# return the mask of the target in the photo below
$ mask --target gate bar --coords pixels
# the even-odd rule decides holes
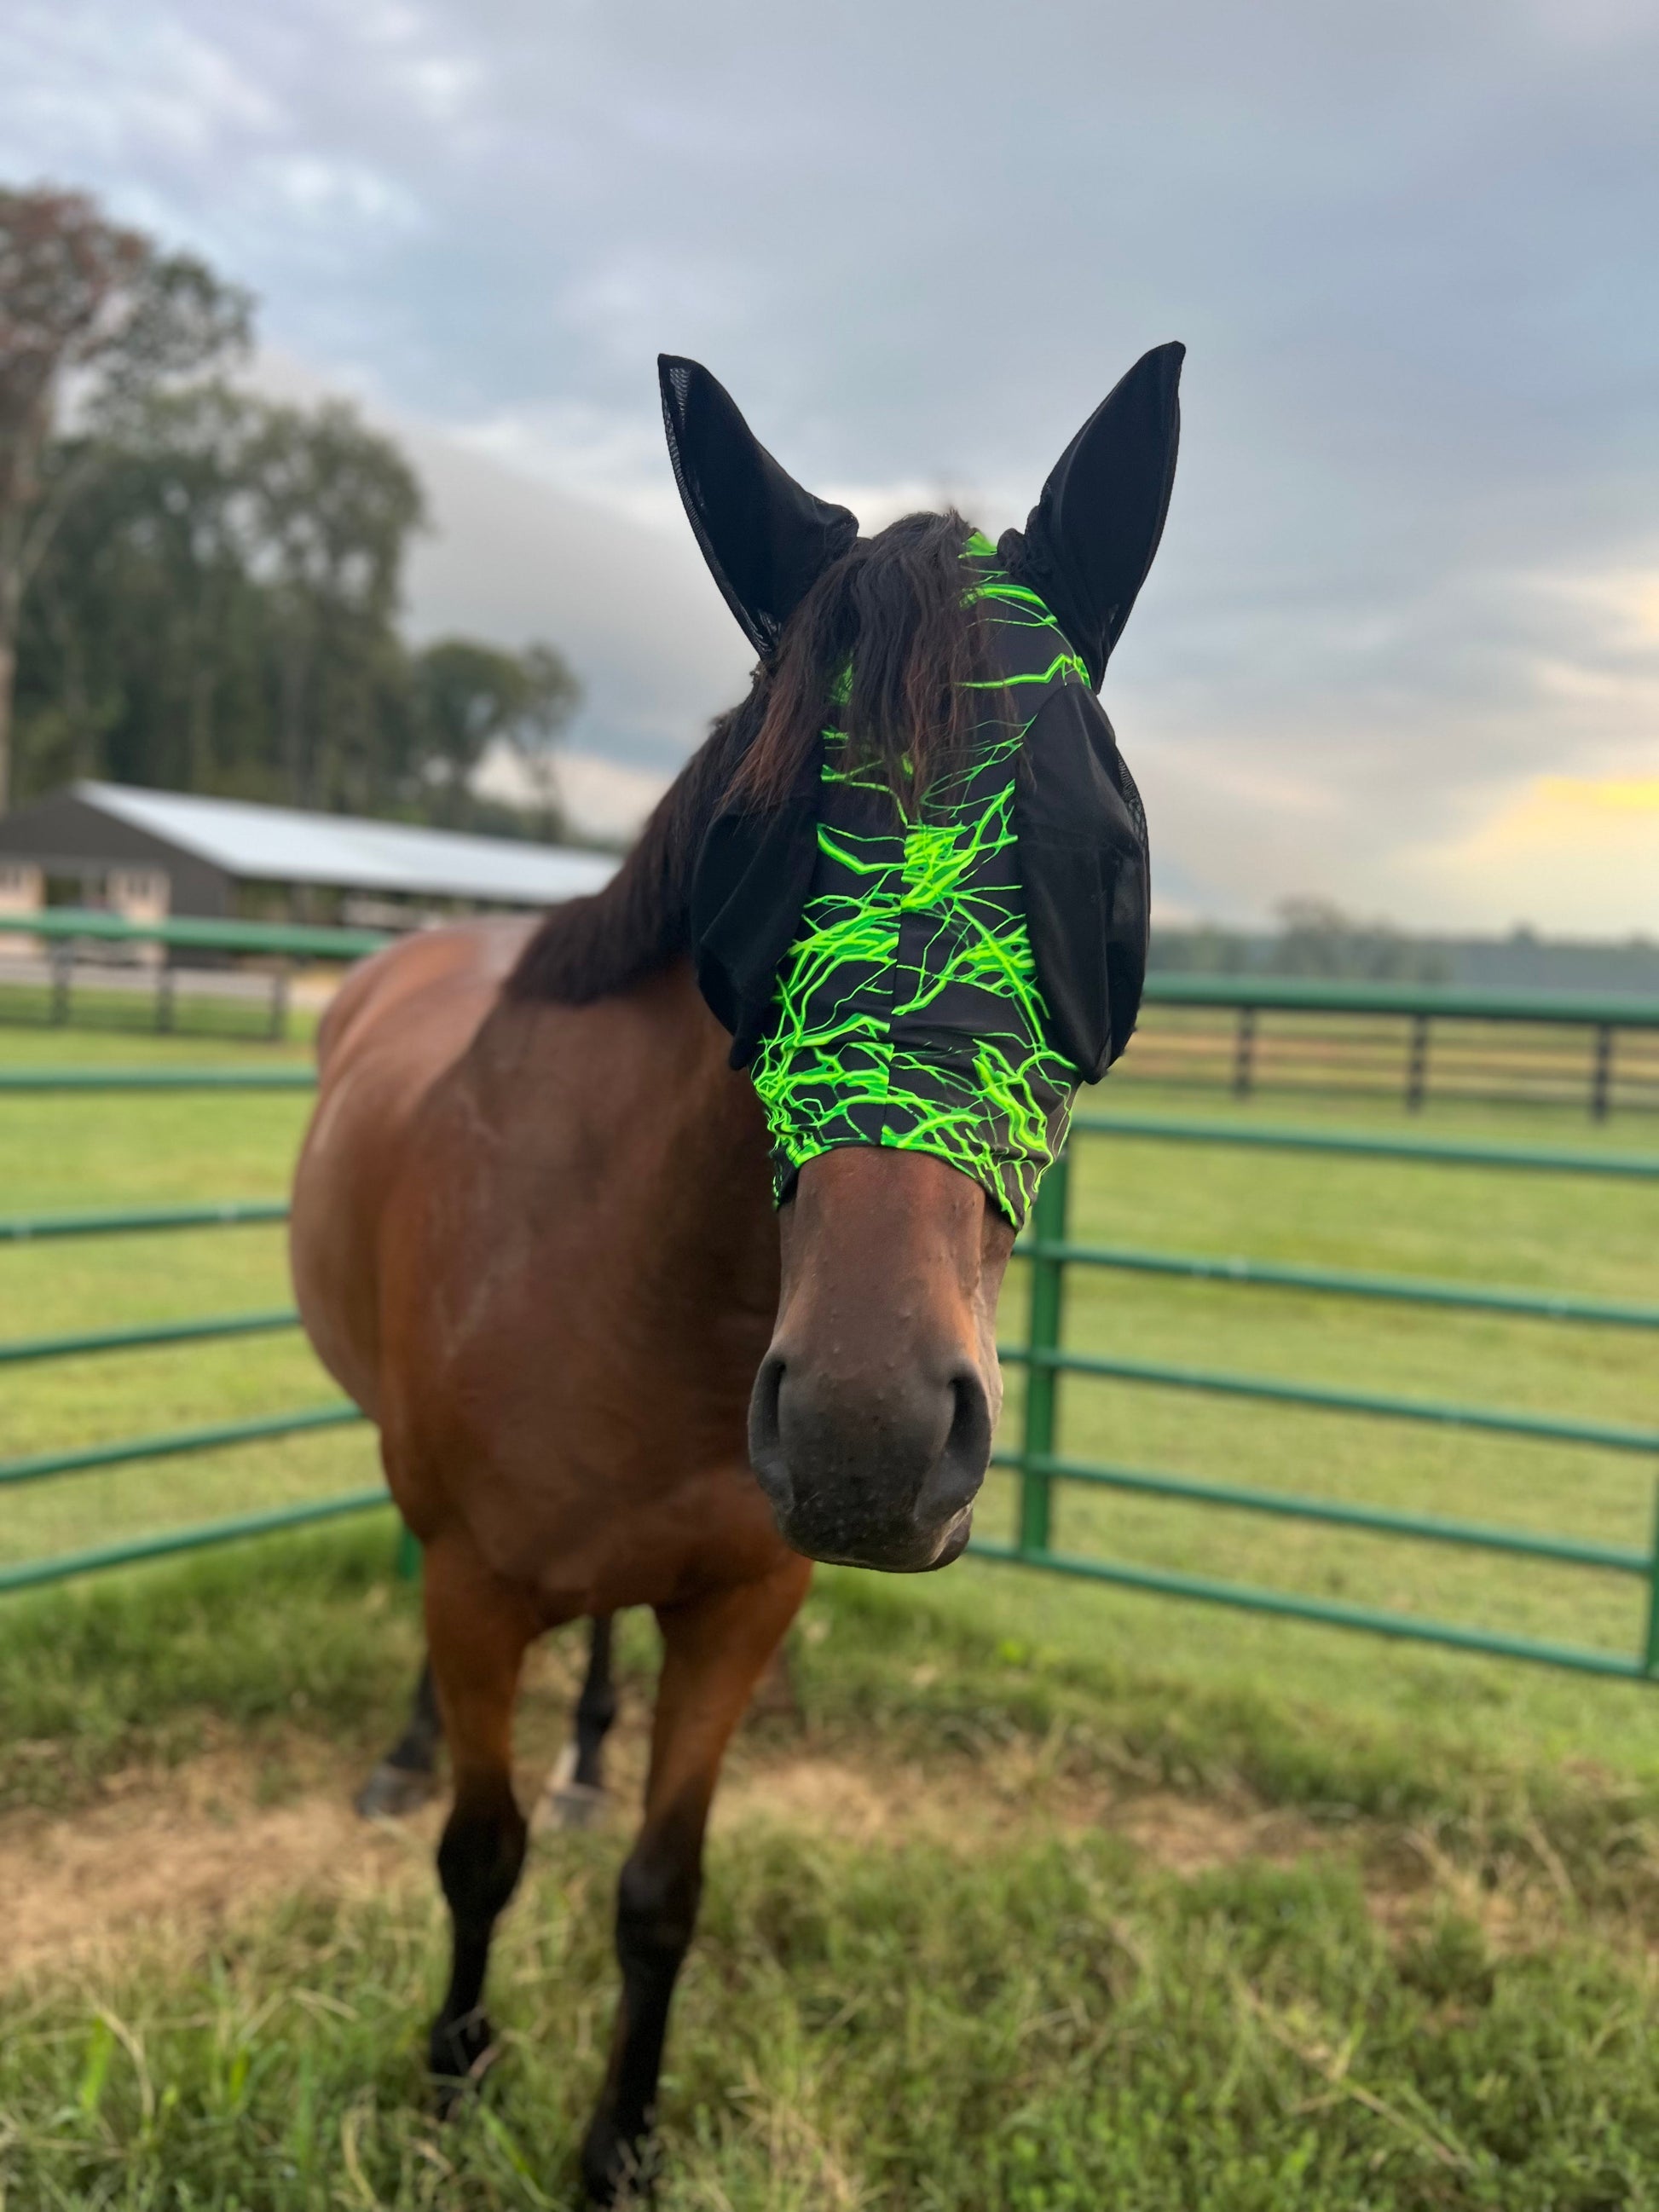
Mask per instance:
[[[1459,1140],[1384,1137],[1363,1133],[1267,1126],[1233,1127],[1217,1121],[1115,1113],[1074,1116],[1072,1129],[1085,1133],[1277,1150],[1319,1152],[1358,1158],[1389,1158],[1401,1162],[1523,1170],[1659,1180],[1659,1156],[1486,1145]]]
[[[1601,1301],[1555,1293],[1376,1275],[1231,1258],[1151,1252],[1126,1248],[1021,1243],[1014,1254],[1096,1267],[1169,1275],[1248,1286],[1281,1288],[1504,1313],[1522,1316],[1643,1328],[1659,1328],[1659,1306]]]
[[[1015,1547],[977,1538],[970,1542],[968,1554],[997,1563],[1034,1567],[1166,1596],[1181,1597],[1297,1619],[1319,1625],[1369,1631],[1389,1637],[1637,1681],[1651,1679],[1644,1664],[1608,1652],[1457,1626],[1390,1611],[1368,1608],[1165,1570],[1136,1567],[1054,1553],[1028,1553]]]
[[[274,1332],[298,1325],[299,1312],[292,1308],[235,1316],[137,1326],[87,1334],[0,1341],[0,1364],[13,1364],[63,1357],[161,1346],[210,1339]]]
[[[1358,1528],[1389,1535],[1519,1554],[1578,1567],[1628,1573],[1649,1579],[1659,1571],[1653,1553],[1567,1538],[1555,1538],[1499,1526],[1406,1514],[1306,1496],[1231,1486],[1120,1467],[1073,1462],[1050,1456],[1037,1461],[1037,1470],[1050,1478],[1199,1504],[1211,1504]],[[1020,1470],[1028,1464],[1023,1454],[993,1455],[993,1464]]]
[[[167,1531],[121,1542],[0,1568],[0,1595],[83,1575],[331,1519],[392,1504],[389,1494],[382,1485],[327,1498]]]
[[[133,1208],[94,1212],[0,1218],[0,1242],[21,1242],[82,1236],[242,1225],[285,1221],[289,1212],[286,1200],[231,1200],[206,1205]]]
[[[1038,1359],[1028,1367],[1024,1414],[1024,1462],[1020,1506],[1021,1548],[1041,1550],[1048,1546],[1051,1532],[1051,1504],[1048,1481],[1038,1462],[1054,1448],[1059,1370]],[[1060,1336],[1065,1287],[1064,1265],[1040,1251],[1031,1263],[1029,1297],[1029,1341],[1034,1351],[1057,1352]],[[1063,1151],[1040,1180],[1033,1206],[1033,1225],[1039,1247],[1063,1245],[1067,1226],[1069,1159]]]
[[[0,1093],[167,1091],[312,1091],[316,1087],[316,1073],[310,1066],[251,1067],[218,1067],[104,1069],[49,1067],[0,1069]]]
[[[1659,1431],[1408,1399],[1152,1363],[1016,1346],[998,1349],[1000,1359],[1108,1378],[1344,1412],[1359,1413],[1650,1455],[1659,1455]]]
[[[0,1486],[230,1446],[269,1437],[355,1424],[366,1418],[354,1404],[341,1405],[313,1408],[242,1422],[121,1440],[109,1444],[0,1462]]]

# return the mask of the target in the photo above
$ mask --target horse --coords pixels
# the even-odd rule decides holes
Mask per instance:
[[[953,513],[911,516],[872,536],[787,475],[706,369],[673,356],[659,362],[670,456],[690,520],[718,586],[760,656],[746,699],[714,723],[607,887],[533,922],[471,921],[404,939],[352,971],[319,1027],[318,1095],[293,1188],[290,1261],[302,1321],[323,1364],[377,1426],[388,1487],[422,1550],[427,1650],[453,1784],[436,1867],[451,1917],[451,1973],[427,2050],[441,2110],[453,2110],[494,2055],[483,1998],[492,1930],[521,1873],[527,1825],[512,1785],[512,1710],[527,1647],[560,1623],[651,1606],[663,1644],[642,1820],[618,1878],[614,1935],[622,1986],[607,2066],[579,2159],[588,2201],[607,2204],[653,2171],[654,2103],[673,1988],[696,1922],[708,1806],[730,1735],[823,1559],[894,1573],[942,1570],[966,1547],[1000,1399],[994,1310],[1015,1236],[1081,1082],[1098,1079],[1133,1027],[1146,946],[1145,816],[1094,691],[1158,543],[1174,472],[1181,348],[1163,346],[1132,368],[1067,447],[1025,526],[992,546]]]

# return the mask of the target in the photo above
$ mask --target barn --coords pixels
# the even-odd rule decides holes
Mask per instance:
[[[230,799],[83,780],[0,818],[0,894],[13,914],[56,903],[110,909],[145,922],[173,916],[337,920],[362,927],[407,927],[435,913],[465,909],[532,909],[599,888],[616,870],[613,857],[592,852]]]

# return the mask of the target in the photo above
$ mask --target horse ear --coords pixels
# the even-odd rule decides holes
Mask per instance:
[[[1073,440],[1051,473],[1023,532],[1009,531],[1000,543],[999,553],[1010,573],[1039,593],[1088,667],[1096,689],[1158,547],[1172,488],[1179,437],[1178,386],[1185,347],[1172,342],[1146,353],[1122,378]]]
[[[675,476],[693,532],[726,603],[764,661],[773,659],[786,621],[826,567],[850,547],[859,533],[856,518],[846,508],[818,500],[799,485],[755,438],[727,392],[703,367],[688,359],[661,354],[658,365],[665,425]]]

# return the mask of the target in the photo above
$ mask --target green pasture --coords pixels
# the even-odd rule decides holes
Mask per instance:
[[[805,1736],[739,1742],[739,1778],[800,1745],[870,1771],[902,1809],[953,1784],[1000,1796],[1013,1815],[988,1836],[948,1838],[900,1820],[879,1844],[757,1811],[714,1841],[702,1929],[684,1980],[663,2088],[664,2212],[1091,2212],[1105,2203],[1145,2212],[1639,2212],[1659,2203],[1659,1996],[1650,1962],[1659,1925],[1659,1790],[1557,1764],[1506,1763],[1455,1729],[1344,1715],[1133,1658],[1024,1650],[874,1577],[821,1577],[798,1646]],[[0,2194],[8,2206],[302,2212],[321,2206],[512,2212],[572,2204],[574,2154],[615,1999],[610,1904],[626,1827],[540,1841],[499,1943],[492,2002],[503,2055],[476,2106],[447,2129],[428,2115],[418,2054],[443,1967],[442,1914],[422,1888],[384,1896],[299,1894],[207,1938],[140,1937],[115,1955],[40,1971],[0,1995]],[[416,1648],[411,1592],[386,1583],[379,1531],[325,1532],[20,1600],[0,1618],[0,1696],[17,1731],[4,1766],[11,1796],[33,1796],[55,1751],[61,1789],[76,1744],[181,1756],[209,1715],[264,1750],[273,1796],[297,1729],[367,1755]],[[1306,1839],[1296,1855],[1182,1870],[1102,1822],[1066,1821],[1067,1792],[1092,1786],[1132,1810],[1137,1791],[1298,1817]],[[635,1628],[623,1651],[627,1699],[647,1691],[648,1638]],[[563,1717],[542,1695],[529,1718],[544,1749]]]
[[[1090,1138],[1079,1143],[1071,1234],[1075,1240],[1555,1290],[1648,1304],[1659,1301],[1659,1186]],[[988,1620],[1020,1646],[1156,1661],[1198,1683],[1220,1679],[1333,1711],[1455,1719],[1497,1741],[1647,1769],[1659,1752],[1659,1699],[1654,1692],[968,1563],[907,1588],[910,1601],[945,1617]],[[1065,1336],[1072,1347],[1384,1392],[1659,1427],[1659,1346],[1653,1332],[1471,1314],[1080,1269],[1069,1271]],[[1066,1376],[1058,1447],[1065,1455],[1642,1547],[1647,1541],[1659,1467],[1639,1456]],[[1061,1486],[1055,1494],[1054,1547],[1630,1653],[1639,1638],[1645,1591],[1635,1579],[1218,1510]],[[0,1096],[0,1212],[282,1195],[308,1105],[303,1093]],[[333,1395],[296,1333],[0,1370],[0,1457],[279,1412]],[[0,1247],[0,1336],[13,1338],[283,1305],[289,1301],[280,1228],[249,1227]],[[0,1562],[351,1488],[374,1479],[373,1435],[356,1429],[14,1487],[0,1522]],[[1413,1122],[1430,1132],[1623,1150],[1641,1142],[1626,1124],[1591,1131],[1567,1110],[1446,1104]],[[179,1065],[209,1055],[183,1040],[0,1031],[0,1065]],[[1297,1121],[1331,1126],[1402,1126],[1372,1103],[1300,1101]],[[1012,1534],[1012,1480],[994,1475],[979,1519],[986,1534]],[[1140,1082],[1095,1097],[1191,1112],[1190,1102]],[[1024,1269],[1017,1263],[1004,1300],[1004,1339],[1024,1334]],[[258,1066],[304,1060],[298,1045],[243,1048]],[[1011,1367],[1006,1434],[1017,1435],[1023,1381]],[[1211,1109],[1281,1121],[1284,1101]]]

